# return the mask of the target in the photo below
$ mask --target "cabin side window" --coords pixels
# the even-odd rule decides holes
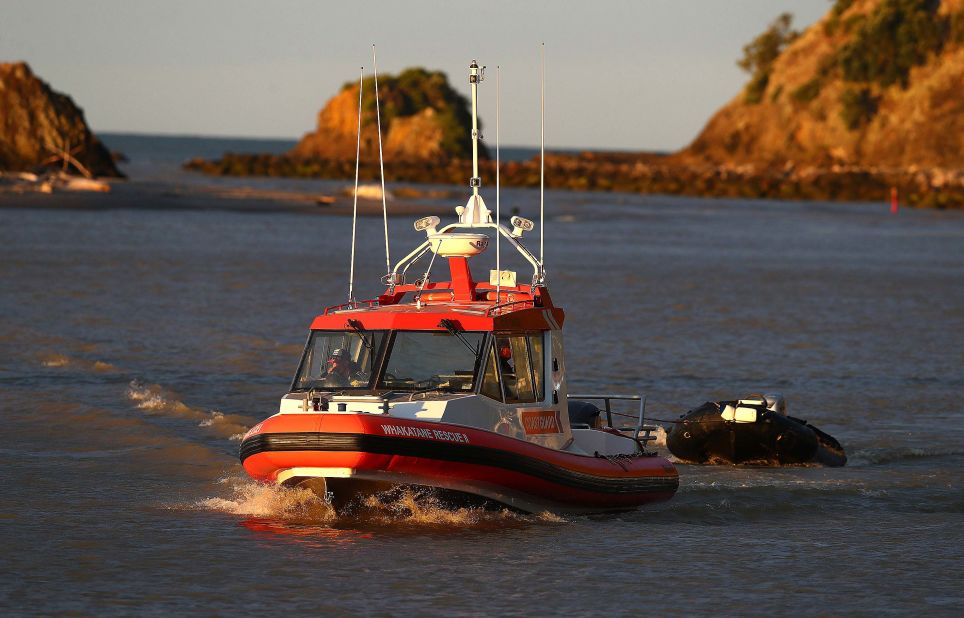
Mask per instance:
[[[484,372],[480,388],[480,393],[497,401],[503,402],[503,397],[496,353],[494,345],[490,343]]]
[[[511,353],[510,364],[513,373],[504,376],[507,389],[507,398],[509,402],[528,402],[535,401],[531,368],[526,337],[522,336],[513,336],[507,338]],[[511,383],[512,389],[508,388]]]
[[[543,401],[545,398],[545,366],[544,335],[543,331],[535,333],[531,333],[526,337],[528,338],[529,350],[533,372],[535,396],[538,401]]]
[[[544,400],[544,350],[542,333],[530,333],[528,334],[505,334],[495,336],[495,365],[499,366],[506,403],[524,403]]]

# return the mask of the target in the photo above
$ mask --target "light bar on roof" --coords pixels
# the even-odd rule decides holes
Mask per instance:
[[[416,220],[414,223],[414,229],[417,231],[426,231],[427,235],[431,235],[437,233],[436,227],[440,222],[440,218],[437,216],[429,216]]]
[[[534,224],[531,220],[518,216],[514,216],[510,219],[510,223],[513,227],[511,235],[515,237],[521,237],[524,233],[534,229]]]

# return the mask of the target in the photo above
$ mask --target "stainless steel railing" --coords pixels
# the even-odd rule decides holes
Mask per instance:
[[[582,394],[570,394],[567,399],[584,400],[603,400],[608,426],[623,432],[633,431],[633,439],[637,441],[649,441],[657,439],[649,433],[657,428],[653,426],[646,426],[645,421],[646,395],[616,395],[606,394],[602,395]],[[640,401],[638,416],[612,411],[612,401]],[[638,419],[635,426],[616,427],[613,423],[613,415]]]

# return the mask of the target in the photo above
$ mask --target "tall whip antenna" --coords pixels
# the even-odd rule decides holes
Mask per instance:
[[[374,43],[372,46],[376,109],[376,113],[378,136],[379,158],[381,182],[381,191],[383,206],[383,213],[386,255],[386,277],[391,275],[389,243],[387,223],[387,211],[383,157],[381,132],[380,121],[380,110],[377,75],[376,49]]]
[[[502,274],[500,256],[500,239],[501,235],[500,226],[500,127],[501,105],[501,75],[500,66],[497,64],[497,80],[496,87],[497,98],[496,139],[496,154],[497,158],[496,167],[496,237],[497,279],[497,292],[495,302],[496,305],[500,304]]]
[[[356,152],[356,163],[354,193],[353,211],[352,232],[351,257],[348,302],[354,304],[353,281],[355,258],[356,234],[358,192],[359,178],[360,148],[361,122],[362,110],[363,74],[364,68],[362,66],[360,70],[359,89],[358,122]]]
[[[545,45],[543,41],[541,48],[541,139],[540,162],[540,262],[544,264],[544,192],[545,160]]]

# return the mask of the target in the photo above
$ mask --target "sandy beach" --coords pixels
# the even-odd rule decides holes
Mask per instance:
[[[236,187],[192,186],[161,182],[113,181],[110,193],[84,192],[57,192],[50,194],[35,192],[0,192],[0,208],[28,208],[82,210],[209,210],[251,212],[282,212],[315,213],[321,215],[352,215],[353,198],[342,195],[328,195],[242,186]],[[416,199],[393,199],[388,202],[389,216],[416,216],[433,213],[438,208]],[[382,201],[359,198],[357,207],[359,216],[380,216],[382,212]],[[327,203],[322,203],[319,198],[325,198]]]

